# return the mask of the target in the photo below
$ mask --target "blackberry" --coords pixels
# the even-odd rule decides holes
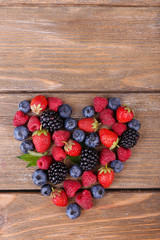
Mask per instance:
[[[57,162],[55,160],[49,168],[48,171],[48,177],[51,183],[55,184],[55,185],[63,182],[66,178],[68,174],[68,170],[66,165],[64,163],[60,162]]]
[[[136,145],[139,138],[139,133],[135,130],[130,128],[122,134],[120,142],[120,146],[122,146],[124,148],[128,149],[134,147]]]
[[[82,170],[87,171],[89,171],[94,168],[97,164],[99,159],[99,155],[97,151],[95,149],[91,148],[85,148],[87,149],[83,149],[81,155],[80,168],[81,166]]]
[[[42,127],[46,129],[47,130],[49,130],[49,132],[53,133],[53,132],[58,130],[62,128],[63,128],[63,121],[61,117],[60,117],[58,113],[52,110],[48,110],[50,111],[43,112],[40,118],[40,121],[42,125]]]

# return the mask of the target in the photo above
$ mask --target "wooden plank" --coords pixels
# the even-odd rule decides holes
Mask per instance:
[[[129,106],[135,110],[135,116],[142,124],[140,131],[141,137],[137,146],[133,149],[133,153],[130,159],[124,164],[124,169],[121,173],[117,174],[111,188],[160,188],[160,178],[159,171],[160,173],[159,155],[160,137],[159,139],[160,131],[160,94],[115,94],[121,99],[122,103]],[[14,115],[17,110],[19,102],[24,99],[31,99],[36,94],[0,94],[0,104],[1,108],[0,113],[0,137],[1,141],[0,148],[0,189],[39,189],[32,183],[31,176],[35,169],[36,168],[26,169],[26,163],[15,157],[21,154],[19,147],[20,143],[13,138],[13,131],[12,120]],[[82,117],[81,111],[84,106],[92,104],[92,99],[94,98],[95,94],[52,94],[47,93],[45,96],[59,96],[67,103],[73,106],[73,117],[78,118]],[[98,94],[101,96],[109,97],[114,95],[112,94]]]
[[[0,40],[0,72],[1,92],[10,90],[15,91],[77,91],[154,91],[160,90],[160,83],[159,78],[160,70],[159,66],[160,60],[159,53],[160,49],[159,40],[159,8],[124,8],[80,6],[75,7],[67,6],[59,7],[45,7],[41,8],[29,7],[14,7],[9,8],[5,7],[0,8],[0,29],[1,33]]]
[[[58,208],[52,204],[51,200],[37,194],[0,194],[0,209],[1,223],[0,232],[1,240],[17,240],[28,239],[39,240],[68,239],[72,240],[77,239],[87,239],[91,240],[106,239],[135,240],[156,239],[160,239],[159,223],[160,217],[159,192],[108,192],[101,200],[94,200],[94,207],[89,210],[82,210],[81,216],[75,220],[71,220],[66,216],[65,211],[66,208]]]

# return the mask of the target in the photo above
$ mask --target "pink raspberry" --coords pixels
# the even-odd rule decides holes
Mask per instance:
[[[64,150],[60,147],[56,146],[54,146],[52,150],[52,154],[53,158],[57,161],[61,161],[65,159],[66,158],[66,154]]]
[[[77,194],[76,197],[76,203],[80,205],[83,209],[88,209],[92,208],[93,204],[92,201],[92,197],[90,191],[86,190],[82,191],[82,192]]]
[[[17,111],[14,117],[13,122],[13,126],[20,126],[26,124],[29,119],[29,116],[24,113],[21,111]]]
[[[125,124],[118,122],[114,123],[114,125],[112,126],[112,130],[119,136],[121,136],[123,132],[127,130],[127,126]]]
[[[106,148],[103,148],[100,152],[100,159],[99,160],[102,165],[105,165],[112,161],[114,161],[116,158],[116,156],[114,152]]]
[[[104,109],[105,109],[108,104],[108,100],[105,98],[99,97],[95,97],[93,101],[93,105],[95,109],[95,111],[99,113],[100,112]]]
[[[29,130],[29,131],[33,132],[39,130],[40,130],[41,124],[39,118],[35,116],[31,116],[27,125],[27,126]]]
[[[82,176],[82,185],[85,187],[87,187],[97,182],[97,176],[91,171],[85,171]]]
[[[102,124],[107,124],[105,125],[112,126],[115,122],[115,118],[113,117],[114,115],[113,111],[109,109],[104,109],[100,114],[100,120]]]
[[[70,132],[65,130],[57,130],[59,131],[55,131],[52,136],[52,138],[54,141],[56,145],[57,146],[62,147],[66,144],[65,143],[63,143],[68,141],[70,136]]]
[[[129,149],[126,149],[122,147],[119,147],[117,151],[118,160],[121,160],[119,161],[124,162],[128,159],[129,159],[132,153],[133,152]]]
[[[81,184],[77,181],[71,180],[66,180],[65,182],[64,180],[63,186],[65,190],[68,197],[74,197],[77,191],[81,188]]]
[[[61,99],[56,97],[49,97],[48,100],[48,105],[50,110],[53,110],[57,112],[59,106],[63,104],[61,103],[63,103]]]
[[[40,169],[47,170],[50,166],[52,162],[53,161],[52,156],[42,156],[39,160],[38,158],[37,165]]]

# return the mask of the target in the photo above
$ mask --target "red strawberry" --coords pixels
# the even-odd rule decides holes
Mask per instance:
[[[85,171],[82,176],[82,183],[84,187],[87,187],[97,182],[97,176],[91,171]]]
[[[127,130],[127,126],[125,124],[118,122],[114,123],[114,125],[112,126],[112,130],[119,136],[121,136],[123,132]]]
[[[98,170],[98,180],[99,182],[104,188],[108,188],[111,184],[113,181],[114,177],[114,173],[113,169],[107,167],[107,165],[104,167],[103,167]]]
[[[82,130],[86,132],[92,132],[97,131],[98,127],[100,124],[96,119],[92,118],[85,118],[78,121],[78,127]]]
[[[60,147],[56,146],[54,146],[52,150],[52,154],[53,158],[57,161],[61,161],[65,159],[66,158],[66,154],[64,150]]]
[[[125,123],[131,121],[133,119],[134,115],[133,111],[129,108],[125,106],[123,107],[121,106],[117,109],[116,113],[117,121],[120,122]]]
[[[39,130],[40,130],[41,124],[39,118],[35,116],[31,116],[27,125],[27,126],[29,130],[29,131],[33,132]]]
[[[41,95],[37,95],[39,96],[34,97],[31,102],[30,107],[32,111],[33,112],[37,114],[41,113],[43,111],[47,108],[48,102],[46,98],[44,97],[46,96]]]
[[[53,110],[57,112],[59,106],[63,104],[61,103],[63,103],[61,99],[56,97],[49,97],[48,100],[48,105],[50,110]]]
[[[88,209],[92,208],[93,204],[92,201],[92,197],[90,191],[86,190],[82,191],[82,192],[77,194],[76,197],[76,203],[80,205],[83,209]]]
[[[129,149],[126,149],[122,147],[119,147],[117,151],[118,160],[121,160],[119,161],[124,162],[128,159],[129,159],[132,153],[133,152]]]
[[[29,119],[29,116],[24,113],[21,111],[17,111],[14,117],[13,122],[13,126],[20,126],[26,124]]]
[[[100,159],[99,160],[102,165],[105,165],[112,161],[114,161],[116,158],[116,156],[114,152],[106,148],[103,148],[100,152]]]
[[[45,130],[37,130],[39,131],[35,131],[32,135],[33,142],[37,151],[38,152],[42,153],[46,151],[49,147],[51,142],[51,137],[49,132]]]
[[[107,124],[105,125],[112,126],[115,122],[115,120],[113,116],[114,116],[114,114],[112,110],[108,109],[104,109],[100,114],[100,120],[102,124]]]
[[[77,181],[71,180],[66,180],[65,182],[64,180],[63,186],[65,190],[68,197],[74,197],[77,191],[81,188],[81,184]]]
[[[64,143],[68,141],[70,136],[70,132],[65,130],[57,130],[59,131],[55,131],[52,136],[52,138],[54,141],[56,145],[57,146],[62,147],[66,144]]]
[[[40,169],[47,170],[50,166],[52,162],[53,161],[52,156],[42,156],[39,160],[38,158],[37,165]]]
[[[58,190],[52,189],[52,199],[53,203],[57,206],[64,207],[68,204],[68,199],[66,194],[64,190],[56,189]]]
[[[100,129],[99,134],[101,143],[108,148],[112,150],[114,148],[115,148],[118,143],[119,140],[117,135],[115,135],[117,134],[105,128],[101,128],[103,129]]]
[[[105,98],[99,97],[95,97],[93,101],[93,106],[94,104],[95,111],[99,113],[100,112],[104,109],[105,109],[108,104],[108,100]]]
[[[74,140],[70,139],[65,145],[64,148],[65,152],[70,156],[74,156],[72,157],[79,156],[81,154],[82,148],[80,144]]]

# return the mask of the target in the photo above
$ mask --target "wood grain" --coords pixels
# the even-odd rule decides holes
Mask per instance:
[[[90,240],[107,239],[134,240],[155,239],[159,240],[160,236],[159,227],[160,213],[159,196],[159,192],[108,192],[102,199],[94,201],[94,206],[92,209],[83,211],[80,217],[75,220],[70,220],[65,213],[65,208],[59,208],[53,205],[50,199],[46,197],[40,196],[40,194],[0,194],[0,215],[1,219],[0,232],[1,240],[24,240],[28,239],[39,240],[68,239],[72,240],[79,239],[88,239]]]
[[[58,6],[56,7],[45,7],[41,8],[29,7],[4,7],[0,8],[0,29],[1,33],[0,40],[0,72],[1,92],[12,91],[90,91],[156,91],[160,90],[160,83],[159,79],[160,71],[159,65],[160,61],[159,53],[160,49],[159,40],[159,8],[133,8],[125,7],[118,8],[114,7],[78,6],[74,7],[70,6]]]
[[[122,103],[127,105],[134,109],[135,113],[135,118],[139,119],[142,124],[140,131],[141,137],[137,146],[132,149],[133,153],[130,159],[125,163],[123,171],[119,174],[117,174],[111,188],[160,188],[160,177],[159,173],[160,169],[159,159],[160,133],[160,94],[115,94],[121,99]],[[1,108],[0,113],[0,137],[1,141],[0,148],[0,189],[39,189],[32,183],[31,176],[35,168],[25,169],[26,163],[21,160],[16,158],[16,156],[21,154],[19,147],[21,143],[13,138],[13,131],[12,120],[14,115],[18,108],[18,104],[21,100],[33,98],[36,94],[0,94],[0,104]],[[44,96],[57,96],[62,98],[64,102],[73,106],[73,117],[77,118],[81,118],[82,116],[81,112],[84,106],[92,104],[92,101],[95,95],[90,93],[84,94],[51,94],[48,93]],[[98,94],[101,96],[109,97],[114,95],[112,94]]]

